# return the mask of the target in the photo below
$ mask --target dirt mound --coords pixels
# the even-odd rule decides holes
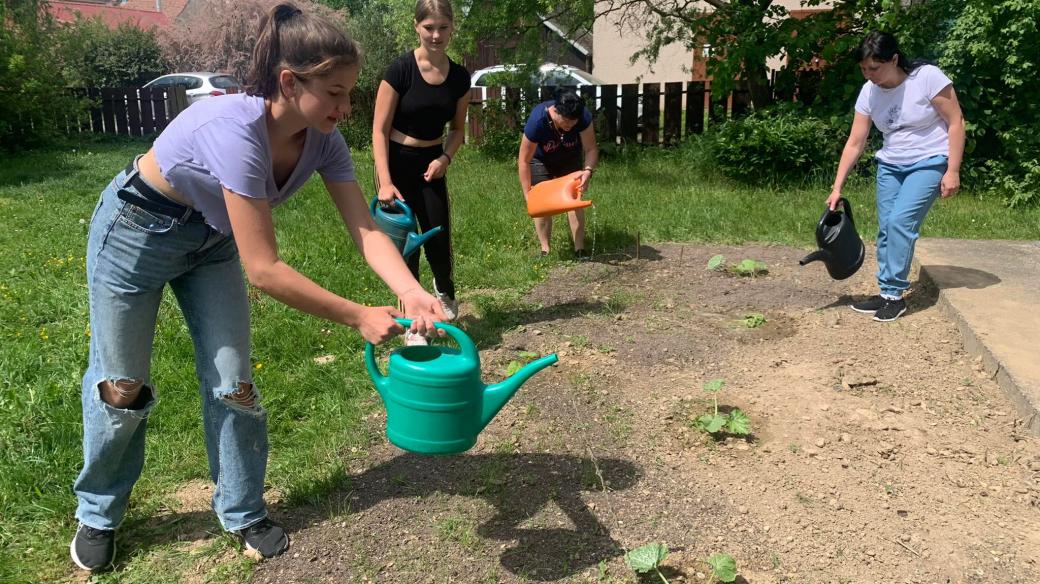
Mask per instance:
[[[556,351],[561,363],[530,380],[485,431],[473,451],[458,457],[420,457],[381,443],[362,459],[352,458],[350,489],[335,493],[324,507],[292,510],[286,522],[294,534],[289,556],[258,566],[254,579],[259,582],[637,582],[623,561],[625,551],[649,542],[664,542],[671,550],[663,570],[671,581],[704,581],[709,556],[720,551],[735,556],[742,579],[752,583],[1023,583],[1040,581],[1036,550],[1040,540],[1040,444],[1020,434],[1011,404],[963,350],[955,328],[937,312],[934,290],[914,289],[907,316],[885,325],[847,309],[848,298],[874,293],[872,261],[850,280],[833,283],[820,265],[797,267],[803,251],[785,247],[728,248],[672,245],[641,249],[640,258],[606,258],[565,267],[529,294],[520,325],[502,335],[500,345],[482,352],[485,380],[500,380],[511,362]],[[724,378],[719,410],[740,409],[751,418],[751,436],[708,435],[692,426],[696,418],[715,409],[702,384]],[[731,264],[746,258],[765,262],[769,273],[753,278],[705,269],[710,257],[720,252]],[[473,331],[481,322],[471,316],[462,323]]]

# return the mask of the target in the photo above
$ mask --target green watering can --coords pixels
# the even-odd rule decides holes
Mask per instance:
[[[391,240],[402,255],[406,259],[442,230],[442,226],[436,226],[421,234],[417,233],[417,222],[411,209],[404,201],[395,199],[390,206],[384,207],[378,204],[378,197],[373,197],[370,206],[370,212],[375,223]]]
[[[387,409],[387,435],[391,443],[405,450],[422,454],[454,454],[464,452],[474,445],[478,435],[526,380],[542,369],[557,362],[557,354],[551,354],[527,364],[511,377],[497,384],[487,385],[481,382],[479,356],[475,344],[463,331],[451,325],[436,323],[436,327],[448,333],[458,345],[458,349],[431,345],[402,347],[394,350],[389,357],[388,375],[382,375],[375,361],[373,344],[366,343],[365,352],[366,366]],[[411,319],[396,319],[404,326],[411,326]]]

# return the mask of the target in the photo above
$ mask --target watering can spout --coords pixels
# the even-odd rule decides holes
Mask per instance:
[[[403,257],[407,258],[430,239],[440,233],[442,226],[437,226],[425,232],[420,234],[413,231],[408,233],[402,253]]]
[[[803,266],[809,263],[816,261],[823,261],[825,262],[830,259],[831,255],[827,250],[820,249],[813,252],[803,258],[798,263]]]
[[[558,356],[554,353],[528,363],[513,375],[499,383],[487,386],[485,390],[482,413],[481,430],[485,427],[524,383],[539,371],[557,362]]]

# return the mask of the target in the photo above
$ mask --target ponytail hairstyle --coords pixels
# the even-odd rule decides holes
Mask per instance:
[[[890,61],[894,56],[898,56],[897,66],[908,74],[927,62],[922,60],[909,60],[902,52],[894,35],[886,32],[876,30],[869,33],[861,42],[853,53],[853,57],[857,63],[869,58],[875,61],[884,62]]]
[[[253,52],[251,65],[246,77],[245,87],[248,94],[274,99],[280,94],[278,77],[281,70],[286,69],[298,78],[304,81],[325,76],[340,66],[354,66],[360,63],[361,55],[360,47],[341,30],[324,18],[305,13],[291,3],[282,3],[275,6],[261,18],[258,37]]]
[[[453,9],[450,0],[417,0],[415,7],[415,22],[418,23],[432,16],[442,16],[446,18],[450,21],[454,22]]]

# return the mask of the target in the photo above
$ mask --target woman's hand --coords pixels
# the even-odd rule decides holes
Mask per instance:
[[[959,172],[951,170],[947,170],[940,182],[940,193],[942,198],[947,198],[953,196],[960,188],[960,183]]]
[[[592,175],[592,170],[586,169],[581,172],[581,174],[575,179],[580,181],[579,188],[580,192],[584,194],[588,188],[588,184],[590,180]]]
[[[380,186],[377,196],[381,205],[391,205],[395,200],[404,200],[403,197],[393,184],[386,184]]]
[[[831,211],[834,211],[837,205],[839,200],[842,196],[841,190],[833,190],[826,200],[826,204]]]
[[[377,344],[404,333],[405,329],[393,318],[404,316],[398,310],[389,306],[382,306],[378,307],[364,307],[361,311],[358,322],[357,328],[365,340],[373,344]]]
[[[440,300],[422,289],[417,287],[404,293],[399,297],[406,312],[404,317],[412,319],[411,331],[427,336],[432,335],[435,330],[434,322],[447,322]],[[440,329],[439,335],[444,336],[444,332]]]
[[[423,175],[424,180],[428,182],[438,179],[444,176],[448,166],[445,155],[442,155],[430,162],[426,171]]]

